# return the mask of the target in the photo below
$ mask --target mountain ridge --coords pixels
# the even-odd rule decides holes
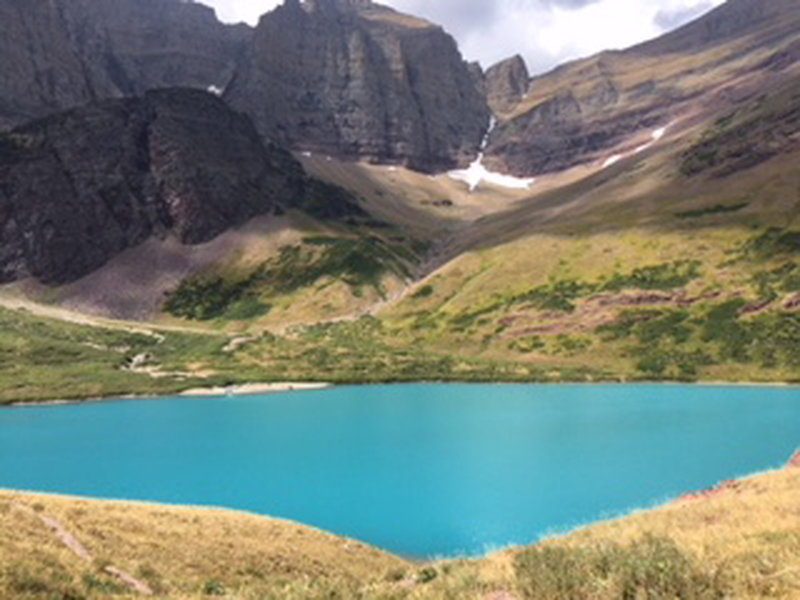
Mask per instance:
[[[800,6],[790,1],[764,3],[751,0],[729,0],[724,4],[676,30],[624,50],[605,51],[587,58],[572,61],[530,79],[526,90],[517,104],[499,113],[500,122],[490,138],[486,153],[486,164],[494,169],[523,177],[564,170],[580,164],[603,161],[615,154],[614,149],[644,130],[661,127],[690,116],[698,110],[721,112],[735,103],[715,96],[720,88],[734,84],[743,89],[770,88],[796,72],[800,55],[795,34],[800,26]],[[749,75],[753,81],[742,81]]]

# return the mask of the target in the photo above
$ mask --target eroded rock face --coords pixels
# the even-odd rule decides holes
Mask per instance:
[[[0,127],[21,124],[29,119],[90,101],[93,96],[92,86],[83,69],[83,60],[64,26],[62,11],[53,3],[37,0],[0,0],[0,54],[2,61],[0,72]]]
[[[463,61],[453,39],[436,26],[364,0],[287,0],[284,5],[262,17],[241,67],[225,98],[235,107],[251,115],[262,134],[300,150],[382,162],[397,162],[423,171],[436,171],[467,163],[476,153],[489,121],[489,111],[467,64]]]
[[[0,54],[3,58],[3,67],[0,71],[0,127],[15,125],[93,100],[140,94],[149,89],[178,86],[208,89],[211,85],[222,90],[233,76],[238,58],[251,33],[247,26],[227,26],[218,22],[213,11],[203,5],[175,0],[0,0]]]
[[[485,77],[486,94],[489,106],[496,115],[501,115],[511,112],[523,99],[528,90],[530,77],[524,60],[519,54],[490,67],[486,72]]]
[[[282,206],[291,206],[301,201],[307,183],[301,167],[288,153],[276,147],[265,148],[248,118],[232,111],[216,96],[196,90],[176,89],[150,92],[142,98],[107,101],[46,118],[0,136],[0,283],[32,275],[47,284],[72,281],[98,268],[116,254],[154,235],[174,234],[181,242],[192,244],[207,241],[227,229]]]

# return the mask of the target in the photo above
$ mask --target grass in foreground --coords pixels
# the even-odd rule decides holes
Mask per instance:
[[[413,563],[360,544],[290,523],[230,512],[149,506],[0,492],[0,598],[88,599],[131,595],[131,591],[104,570],[110,564],[138,577],[154,590],[157,597],[190,599],[214,596],[246,599],[357,598],[370,599],[455,599],[508,600],[615,599],[797,598],[800,594],[800,524],[797,501],[800,491],[800,469],[792,468],[747,479],[725,487],[722,491],[598,525],[532,547],[513,549],[478,560]],[[94,560],[83,561],[68,550],[36,516],[54,517],[87,547]]]

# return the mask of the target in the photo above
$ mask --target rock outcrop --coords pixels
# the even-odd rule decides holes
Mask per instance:
[[[489,111],[467,63],[463,61],[454,40],[439,27],[364,0],[290,0],[262,18],[235,79],[225,97],[234,107],[251,115],[262,134],[298,150],[385,163],[400,163],[422,171],[439,171],[468,163],[476,154],[489,120]]]
[[[153,236],[175,235],[182,243],[192,244],[207,241],[229,228],[282,207],[301,204],[308,183],[300,165],[284,149],[265,147],[248,118],[232,111],[217,97],[198,90],[173,89],[150,92],[140,99],[110,100],[52,116],[0,135],[0,283],[31,276],[49,284],[73,281],[101,266],[114,255]]]
[[[713,119],[712,113],[730,110],[761,92],[778,86],[800,68],[797,33],[800,28],[800,4],[793,0],[730,0],[697,20],[659,38],[623,51],[611,51],[567,64],[531,80],[526,98],[513,107],[513,114],[504,114],[506,104],[494,109],[501,119],[486,150],[485,165],[494,170],[528,177],[595,162],[601,164],[615,154],[623,154],[644,143],[650,133],[690,115],[703,115]],[[510,65],[499,65],[498,74],[510,71]],[[490,100],[495,107],[491,86],[487,85]]]
[[[42,0],[0,0],[0,55],[3,59],[3,67],[0,71],[0,127],[18,125],[32,119],[95,100],[140,94],[150,89],[178,86],[207,89],[211,86],[223,90],[234,74],[238,58],[252,31],[247,26],[226,26],[217,21],[213,10],[200,4],[175,0],[72,0],[61,2]]]
[[[530,77],[524,60],[519,54],[489,68],[485,75],[485,86],[488,103],[495,115],[501,116],[512,112],[524,98],[528,90]]]

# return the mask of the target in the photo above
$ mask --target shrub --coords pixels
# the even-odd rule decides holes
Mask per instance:
[[[711,600],[725,597],[725,590],[720,580],[705,573],[695,559],[683,552],[671,539],[651,536],[645,537],[626,546],[621,546],[611,542],[582,547],[545,546],[532,548],[521,553],[515,561],[515,571],[519,589],[526,599],[574,599],[585,598],[634,600],[641,599],[674,599]]]
[[[203,587],[203,591],[204,595],[217,596],[222,596],[226,595],[226,589],[223,583],[218,580],[210,580],[205,583]]]
[[[425,285],[415,292],[411,297],[415,299],[420,299],[430,297],[434,292],[434,288],[430,285]]]
[[[436,579],[438,575],[438,573],[436,569],[432,567],[425,567],[418,572],[416,578],[417,582],[423,584],[428,583]]]
[[[614,274],[610,280],[603,286],[603,290],[618,291],[624,289],[667,290],[682,287],[700,276],[700,261],[676,261],[671,263],[637,268],[629,274]]]

